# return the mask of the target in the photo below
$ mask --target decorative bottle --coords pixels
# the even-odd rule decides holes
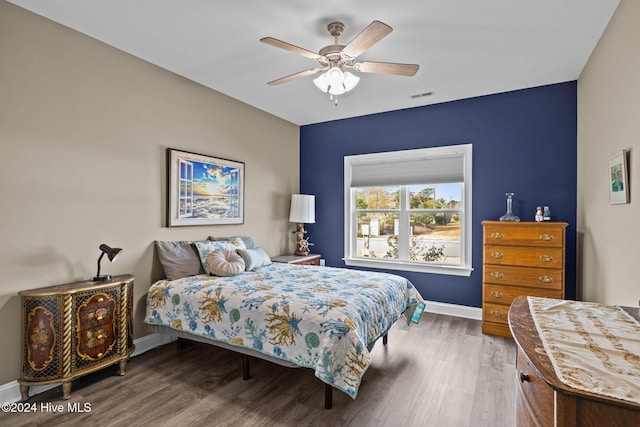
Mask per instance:
[[[512,213],[512,200],[514,193],[506,193],[507,198],[506,201],[507,212],[501,217],[500,216],[500,221],[515,222],[519,222],[520,218]]]

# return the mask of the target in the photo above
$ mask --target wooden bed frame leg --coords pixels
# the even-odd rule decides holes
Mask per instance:
[[[242,359],[243,379],[244,380],[248,380],[250,377],[250,356],[243,354]]]
[[[325,383],[325,409],[331,409],[332,407],[332,395],[333,387],[330,385]]]
[[[385,345],[386,346],[388,342],[388,334],[384,334],[386,335],[383,335],[382,339],[383,345]]]

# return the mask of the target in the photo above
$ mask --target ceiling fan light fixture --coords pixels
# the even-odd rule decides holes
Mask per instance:
[[[317,88],[323,92],[334,96],[341,95],[353,89],[359,82],[360,78],[349,72],[344,72],[338,67],[333,67],[315,79],[313,81]]]

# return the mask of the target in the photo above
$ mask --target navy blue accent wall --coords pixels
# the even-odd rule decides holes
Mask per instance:
[[[567,298],[576,299],[576,248],[577,140],[577,82],[563,83],[409,109],[304,126],[300,129],[300,193],[316,194],[316,223],[306,225],[314,253],[321,254],[329,266],[344,267],[343,180],[344,156],[349,155],[469,143],[473,143],[473,227],[472,262],[474,270],[470,277],[408,272],[388,271],[407,277],[427,300],[477,307],[481,307],[482,273],[482,220],[496,220],[506,212],[505,192],[514,192],[514,213],[524,220],[533,222],[536,205],[550,205],[553,221],[567,221],[566,280]]]

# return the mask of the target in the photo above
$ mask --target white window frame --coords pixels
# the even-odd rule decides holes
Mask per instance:
[[[472,144],[459,145],[358,155],[344,157],[344,264],[351,266],[431,273],[464,276],[469,276],[473,270],[472,263]],[[356,189],[351,187],[352,179],[352,169],[354,165],[377,164],[383,169],[385,162],[400,162],[405,161],[414,163],[418,160],[440,159],[448,157],[462,157],[463,161],[462,172],[463,176],[461,210],[461,260],[460,265],[453,265],[430,263],[422,263],[393,259],[356,257],[357,249],[357,240]],[[413,184],[430,184],[427,182],[416,182]],[[378,185],[396,185],[382,182]]]
[[[191,217],[193,213],[194,200],[193,193],[194,184],[193,175],[193,171],[194,167],[193,163],[183,159],[179,159],[178,174],[179,183],[178,186],[178,218],[182,218]],[[182,187],[186,188],[186,194],[182,194]],[[182,173],[184,170],[185,174]]]

